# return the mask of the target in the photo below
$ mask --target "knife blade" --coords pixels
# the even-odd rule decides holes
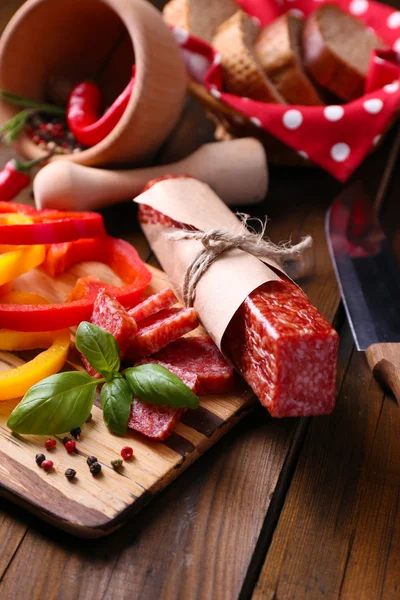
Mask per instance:
[[[366,357],[375,377],[383,384],[390,388],[400,406],[400,268],[392,253],[390,245],[379,222],[376,209],[381,205],[390,183],[400,146],[400,129],[399,129],[384,170],[377,196],[373,198],[368,192],[369,188],[362,179],[357,179],[341,192],[327,212],[325,225],[327,242],[343,302],[357,349],[366,352]]]

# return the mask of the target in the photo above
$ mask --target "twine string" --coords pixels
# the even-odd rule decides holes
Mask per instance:
[[[307,236],[294,246],[289,242],[274,244],[265,236],[267,221],[262,222],[261,232],[257,233],[248,227],[249,215],[239,215],[242,220],[241,232],[235,233],[223,228],[215,228],[206,232],[193,230],[170,230],[164,233],[172,241],[192,240],[201,242],[203,247],[188,267],[185,273],[183,284],[183,300],[186,307],[193,306],[198,283],[204,274],[209,268],[222,254],[235,249],[239,249],[261,260],[273,259],[280,267],[287,259],[295,259],[306,249],[312,246],[312,236]]]

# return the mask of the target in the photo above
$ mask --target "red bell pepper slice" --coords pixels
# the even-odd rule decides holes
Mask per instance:
[[[33,222],[30,224],[6,224],[2,218],[1,213],[18,212],[10,210],[9,203],[0,203],[0,239],[2,244],[21,244],[25,245],[40,244],[47,244],[67,242],[83,238],[92,238],[105,235],[104,223],[101,215],[93,212],[68,212],[53,210],[46,210],[30,212],[22,211],[17,211],[29,215]]]
[[[122,240],[107,236],[88,241],[81,240],[62,245],[58,250],[59,262],[55,272],[61,272],[73,264],[88,260],[95,260],[106,264],[125,282],[121,288],[102,282],[94,277],[79,278],[69,297],[70,302],[59,304],[29,305],[0,304],[0,327],[18,331],[32,332],[37,331],[51,331],[76,325],[84,320],[90,320],[94,302],[100,289],[104,289],[126,307],[131,307],[138,303],[144,290],[151,281],[152,275],[132,245]],[[49,270],[48,266],[51,261],[44,262],[45,270]],[[64,251],[65,261],[62,257]],[[49,254],[53,251],[50,247]]]

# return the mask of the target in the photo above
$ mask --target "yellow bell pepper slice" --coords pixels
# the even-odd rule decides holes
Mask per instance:
[[[46,256],[46,250],[45,245],[21,246],[0,245],[0,286],[9,282],[43,263]],[[1,215],[8,223],[20,224],[33,223],[32,219],[24,215],[9,214]]]
[[[34,385],[43,379],[58,372],[64,364],[67,358],[70,342],[70,334],[68,329],[50,332],[26,333],[0,330],[0,350],[12,351],[34,349],[49,346],[49,348],[24,365],[10,370],[0,372],[0,401],[21,397]],[[35,304],[43,304],[49,302],[40,295],[14,291],[2,298],[2,302],[9,303],[24,304],[28,303]]]

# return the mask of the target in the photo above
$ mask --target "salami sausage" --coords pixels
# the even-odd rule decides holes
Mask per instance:
[[[334,407],[336,392],[335,384],[338,343],[338,334],[322,316],[298,287],[281,273],[281,281],[269,281],[252,292],[241,305],[229,324],[222,341],[223,351],[252,388],[262,403],[274,417],[318,415],[330,413]],[[182,229],[182,223],[175,222],[148,206],[139,204],[139,219],[141,223],[164,223],[165,218],[169,219],[168,226]]]
[[[237,369],[254,391],[262,403],[274,417],[318,415],[330,413],[334,407],[336,392],[335,380],[336,376],[336,361],[338,346],[338,334],[320,314],[300,289],[290,281],[269,281],[253,292],[244,302],[234,316],[224,336],[223,347]]]

